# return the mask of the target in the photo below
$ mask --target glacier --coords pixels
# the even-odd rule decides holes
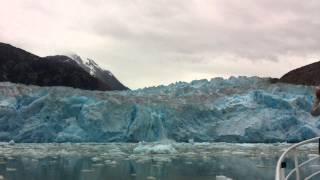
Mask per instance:
[[[197,80],[190,83],[179,82],[165,86],[152,87],[130,91],[118,91],[110,92],[81,90],[65,87],[47,87],[29,86],[4,82],[0,83],[0,141],[11,141],[28,143],[53,142],[147,142],[169,140],[180,142],[209,142],[254,143],[296,142],[320,135],[320,123],[319,118],[310,116],[310,112],[314,97],[314,87],[310,86],[294,85],[279,83],[271,83],[269,78],[249,77],[232,77],[228,79],[216,78],[209,80]]]

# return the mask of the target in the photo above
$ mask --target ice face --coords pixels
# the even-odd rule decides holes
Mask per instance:
[[[195,142],[247,142],[251,143],[260,142],[294,142],[320,135],[320,125],[319,118],[311,117],[310,112],[314,96],[312,87],[269,83],[269,79],[253,77],[234,77],[227,79],[216,78],[211,80],[200,80],[189,83],[179,82],[172,85],[147,88],[134,91],[114,92],[87,91],[63,87],[47,87],[27,86],[8,83],[0,83],[0,141],[31,142],[124,142],[157,141],[165,139],[169,139],[180,142],[188,142],[191,138]]]

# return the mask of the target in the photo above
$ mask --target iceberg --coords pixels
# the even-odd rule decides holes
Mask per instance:
[[[310,112],[314,97],[312,86],[292,85],[281,83],[271,83],[269,78],[249,77],[232,77],[228,79],[216,78],[209,80],[197,80],[190,83],[180,82],[164,86],[153,87],[129,91],[118,91],[110,92],[81,90],[67,87],[47,87],[29,86],[4,82],[0,83],[0,141],[29,142],[37,143],[52,142],[138,142],[142,141],[151,142],[168,139],[178,142],[202,142],[258,143],[295,142],[314,137],[320,135],[320,123],[319,118],[311,117]]]
[[[170,154],[177,153],[176,149],[170,144],[154,144],[156,145],[151,144],[143,145],[140,143],[133,151],[134,153],[145,154]]]

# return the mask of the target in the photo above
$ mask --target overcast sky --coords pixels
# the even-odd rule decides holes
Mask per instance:
[[[194,79],[211,78],[219,76],[228,77],[232,75],[263,76],[279,77],[291,69],[320,60],[320,0],[167,0],[4,0],[0,0],[0,41],[14,45],[41,56],[75,53],[84,58],[88,57],[93,59],[104,68],[110,70],[126,85],[133,89],[143,87],[170,83],[178,81],[190,81]]]

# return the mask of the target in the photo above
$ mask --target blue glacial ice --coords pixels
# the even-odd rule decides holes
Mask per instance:
[[[255,143],[294,142],[320,135],[320,123],[319,118],[311,117],[310,112],[314,98],[313,87],[278,83],[272,85],[268,78],[248,77],[232,77],[228,79],[216,78],[209,80],[199,80],[188,83],[180,82],[166,86],[153,87],[131,91],[112,92],[88,91],[64,87],[44,87],[30,86],[8,83],[0,83],[0,141],[31,142],[130,142],[171,140],[179,142],[238,142]]]

